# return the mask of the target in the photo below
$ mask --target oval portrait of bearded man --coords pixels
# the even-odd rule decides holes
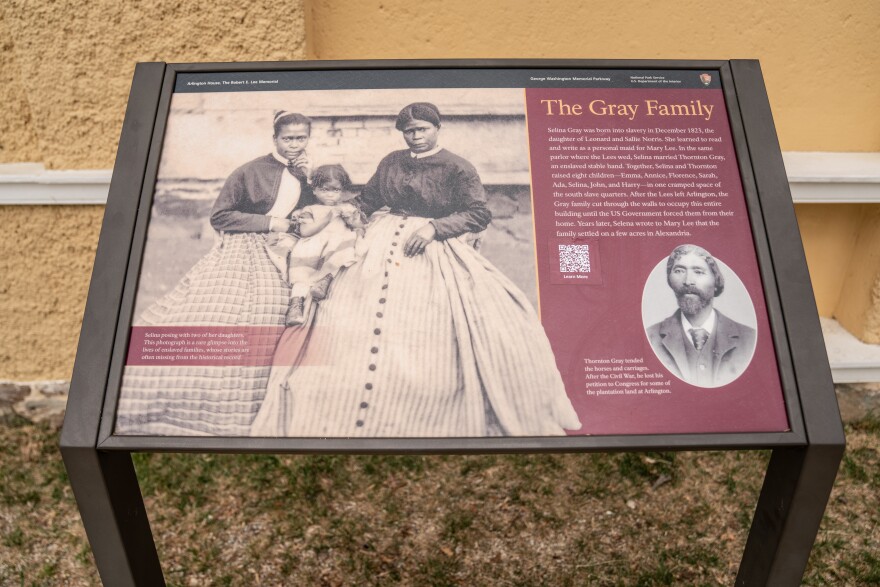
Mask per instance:
[[[757,337],[754,305],[743,283],[729,266],[698,245],[683,244],[676,247],[656,265],[647,278],[642,299],[642,316],[648,343],[668,371],[686,383],[703,388],[721,387],[734,381],[746,370],[753,356]]]

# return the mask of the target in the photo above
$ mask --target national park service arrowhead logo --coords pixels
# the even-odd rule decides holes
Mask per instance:
[[[712,77],[710,74],[706,73],[702,73],[701,75],[700,73],[700,81],[706,86],[710,85],[711,81],[712,81]]]

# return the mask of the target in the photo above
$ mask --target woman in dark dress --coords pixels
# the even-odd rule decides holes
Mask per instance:
[[[370,219],[362,246],[363,260],[340,274],[329,297],[323,302],[307,337],[298,328],[286,331],[279,344],[266,398],[252,429],[253,436],[405,437],[476,437],[496,435],[557,436],[581,426],[568,398],[543,328],[524,294],[464,240],[465,233],[483,231],[491,220],[480,178],[471,163],[437,145],[441,118],[435,105],[418,103],[403,108],[396,123],[410,149],[391,153],[383,159],[356,202]]]
[[[265,393],[273,350],[285,323],[290,287],[271,250],[278,236],[291,230],[290,212],[317,203],[307,182],[308,160],[305,150],[311,131],[311,120],[298,113],[278,112],[274,121],[274,151],[241,166],[228,177],[213,207],[210,224],[222,234],[219,243],[185,275],[173,290],[146,310],[135,324],[139,326],[205,326],[254,327],[265,333],[251,349],[252,365],[200,366],[129,366],[125,369],[116,426],[117,434],[246,436]]]

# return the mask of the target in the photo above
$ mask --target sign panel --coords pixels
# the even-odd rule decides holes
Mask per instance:
[[[178,73],[172,95],[142,260],[113,434],[117,436],[186,436],[324,438],[463,438],[779,432],[790,430],[750,218],[719,71],[595,69],[379,70]]]

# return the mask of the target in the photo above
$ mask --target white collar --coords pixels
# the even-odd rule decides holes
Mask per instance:
[[[431,156],[437,154],[443,148],[439,145],[429,151],[421,153],[417,153],[410,151],[411,157],[415,159],[419,159]]]
[[[271,154],[276,160],[286,166],[288,166],[290,162],[286,159],[280,156],[277,152],[273,150]]]
[[[699,327],[707,331],[710,336],[714,330],[716,322],[716,312],[713,308],[710,315],[703,324]],[[689,332],[692,329],[699,328],[694,326],[693,326],[685,316],[683,312],[681,312],[681,323],[685,332]]]

